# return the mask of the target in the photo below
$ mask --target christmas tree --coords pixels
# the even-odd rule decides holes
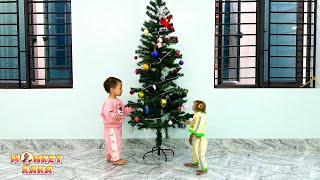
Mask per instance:
[[[139,82],[143,84],[141,88],[131,88],[130,94],[138,94],[139,99],[135,102],[129,101],[127,105],[137,109],[130,115],[131,119],[129,123],[132,127],[136,126],[140,129],[151,129],[155,130],[157,135],[156,142],[157,147],[160,147],[162,143],[162,133],[164,132],[166,138],[169,138],[168,133],[168,128],[181,128],[183,122],[193,116],[192,115],[183,111],[189,108],[187,107],[185,97],[187,96],[188,90],[180,87],[173,81],[184,75],[180,72],[181,67],[184,63],[181,52],[177,49],[175,49],[171,46],[178,43],[178,37],[171,35],[175,30],[171,21],[173,17],[166,6],[166,3],[161,0],[152,0],[148,6],[146,14],[150,17],[150,21],[145,21],[142,28],[141,43],[135,53],[137,54],[134,58],[135,60],[139,60],[138,67],[135,71],[136,75],[140,75]]]

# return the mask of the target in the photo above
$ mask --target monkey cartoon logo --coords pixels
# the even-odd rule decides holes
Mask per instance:
[[[33,158],[34,159],[32,154],[28,152],[24,152],[21,156],[21,162],[25,165],[29,165],[33,162]]]

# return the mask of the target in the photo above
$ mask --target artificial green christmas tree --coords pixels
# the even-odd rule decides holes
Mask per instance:
[[[174,49],[172,46],[178,43],[178,37],[171,35],[175,30],[171,21],[173,17],[170,13],[166,6],[166,3],[161,0],[152,0],[148,6],[146,14],[150,17],[150,21],[145,21],[143,25],[141,38],[140,40],[142,44],[138,46],[134,59],[139,60],[138,67],[135,71],[136,75],[140,75],[139,83],[142,83],[142,88],[131,88],[130,94],[138,94],[139,100],[136,102],[129,101],[127,105],[137,109],[130,115],[131,119],[129,122],[132,127],[136,126],[140,129],[151,129],[155,130],[157,135],[156,142],[156,147],[160,148],[162,141],[162,134],[164,131],[168,139],[168,128],[181,128],[182,123],[193,115],[191,114],[183,112],[188,108],[185,97],[187,96],[188,90],[180,87],[173,81],[184,75],[180,72],[181,67],[184,63],[181,52],[177,49]]]

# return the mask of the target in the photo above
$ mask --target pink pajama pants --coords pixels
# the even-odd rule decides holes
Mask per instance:
[[[106,148],[105,150],[107,159],[112,161],[116,161],[120,159],[121,159],[122,138],[122,127],[117,128],[117,127],[114,128],[106,127],[104,129],[104,137]]]

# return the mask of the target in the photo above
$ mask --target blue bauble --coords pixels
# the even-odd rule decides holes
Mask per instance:
[[[185,129],[187,127],[182,123],[179,124],[180,128]]]
[[[149,112],[149,107],[147,106],[145,106],[145,113],[148,114]]]
[[[152,51],[152,56],[155,57],[159,56],[158,55],[158,52],[154,51],[153,53]]]
[[[180,65],[183,65],[184,63],[183,59],[182,61],[181,59],[179,62]]]

